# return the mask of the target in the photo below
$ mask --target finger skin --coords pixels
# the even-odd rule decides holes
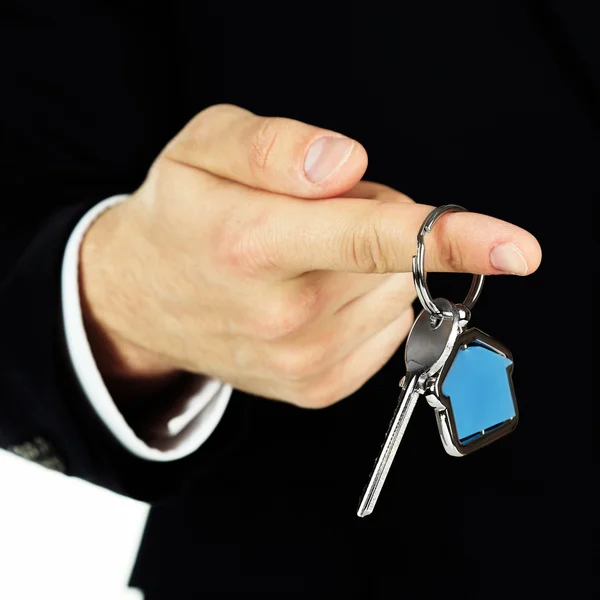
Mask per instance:
[[[320,270],[351,273],[380,274],[412,271],[412,258],[416,253],[416,239],[423,222],[434,207],[415,203],[402,194],[384,186],[378,186],[371,199],[342,197],[314,200],[303,199],[252,188],[202,172],[201,179],[209,179],[215,183],[205,186],[210,194],[210,201],[171,205],[164,221],[177,221],[179,230],[201,206],[205,217],[207,210],[225,220],[222,227],[215,228],[215,220],[199,219],[194,235],[208,235],[215,240],[215,251],[220,254],[219,261],[244,266],[255,275],[262,271],[285,279]],[[425,239],[425,267],[428,272],[437,271],[475,273],[490,275],[505,273],[530,274],[538,268],[541,260],[541,248],[532,234],[517,226],[493,217],[476,213],[462,212],[442,215]],[[519,263],[515,269],[500,269],[498,261],[492,262],[492,250],[500,246],[516,249]],[[174,164],[180,170],[177,189],[181,189],[184,180],[193,187],[195,170]],[[211,228],[202,233],[203,222]]]
[[[298,399],[293,398],[294,403],[302,402],[302,405],[314,408],[322,408],[333,404],[349,396],[358,390],[391,359],[406,338],[414,320],[414,313],[410,307],[400,315],[397,319],[368,339],[347,356],[336,364],[327,375],[311,386],[309,385],[304,395],[300,395]]]
[[[336,196],[353,187],[362,177],[367,167],[367,153],[360,143],[335,132],[286,118],[259,116],[233,105],[215,105],[201,112],[192,119],[164,150],[163,157],[257,189],[305,198],[322,198]],[[322,138],[345,139],[349,146],[348,151],[343,153],[338,167],[328,178],[315,183],[309,179],[305,170],[305,162],[310,146]]]
[[[298,200],[274,208],[262,224],[268,231],[257,229],[254,233],[265,240],[267,246],[261,250],[270,263],[289,273],[297,273],[319,270],[371,273],[409,272],[412,268],[412,258],[416,253],[416,240],[423,221],[434,207],[406,202],[392,202],[351,198],[338,198],[309,203]],[[447,214],[441,217],[425,240],[425,266],[427,271],[464,272],[491,275],[507,272],[530,274],[538,268],[541,260],[541,249],[534,236],[520,227],[486,215],[466,212]],[[517,249],[524,264],[522,271],[504,271],[495,267],[490,256],[493,249],[507,243]]]
[[[323,355],[319,360],[322,370],[327,370],[335,363],[343,359],[366,341],[397,319],[410,308],[416,297],[415,288],[410,274],[403,273],[389,276],[373,289],[351,300],[341,307],[332,315],[323,312],[321,317],[305,327],[300,336],[295,336],[281,345],[319,348],[321,352],[313,352],[315,356]]]
[[[102,370],[106,381],[146,382],[145,390],[189,372],[216,378],[249,392],[312,407],[326,406],[352,393],[381,368],[406,337],[412,323],[411,259],[416,250],[416,235],[432,206],[419,205],[390,187],[361,181],[368,159],[360,144],[335,133],[291,120],[259,117],[236,107],[222,106],[205,110],[170,143],[153,164],[145,183],[121,204],[102,214],[88,230],[81,249],[81,290],[88,323],[92,322],[108,341],[105,349],[118,360]],[[508,254],[491,256],[498,248],[511,249],[522,262],[515,269],[533,273],[540,261],[539,245],[531,234],[511,224],[481,214],[445,214],[427,237],[426,269],[492,274],[506,271],[497,265],[509,265]],[[393,291],[385,286],[401,273],[405,281]],[[330,158],[343,155],[336,149],[349,148],[339,165]]]

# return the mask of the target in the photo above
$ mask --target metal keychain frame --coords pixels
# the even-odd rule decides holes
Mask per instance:
[[[417,295],[424,309],[428,311],[432,318],[432,324],[438,323],[443,317],[452,318],[451,314],[444,313],[437,307],[427,285],[425,267],[425,237],[432,229],[434,225],[442,215],[451,212],[469,212],[464,207],[453,204],[448,204],[434,209],[425,219],[417,236],[417,254],[413,257],[412,264],[413,278]],[[469,320],[468,315],[478,299],[483,288],[484,276],[480,274],[475,274],[465,300],[458,307],[467,309],[467,321]]]

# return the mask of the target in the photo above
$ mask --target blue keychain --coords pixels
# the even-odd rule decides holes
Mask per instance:
[[[494,441],[512,431],[518,423],[518,410],[512,382],[513,359],[510,351],[497,341],[476,328],[466,328],[471,316],[471,310],[483,289],[484,275],[475,275],[465,301],[461,304],[455,304],[445,299],[433,300],[427,286],[424,268],[425,236],[444,213],[467,210],[457,205],[446,205],[433,210],[424,221],[417,239],[417,254],[413,259],[413,274],[417,295],[424,308],[415,321],[408,336],[405,348],[406,374],[400,382],[401,391],[398,404],[368,484],[363,493],[357,513],[361,517],[369,515],[373,510],[418,398],[422,395],[434,409],[441,441],[447,453],[453,456],[464,456]]]

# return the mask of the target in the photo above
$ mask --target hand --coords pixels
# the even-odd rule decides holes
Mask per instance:
[[[367,154],[361,144],[336,133],[287,119],[260,117],[233,105],[215,105],[198,114],[167,146],[153,164],[143,185],[124,202],[104,213],[91,228],[83,243],[81,281],[91,339],[106,377],[153,384],[183,371],[212,375],[246,392],[307,407],[325,407],[355,392],[387,362],[407,335],[413,320],[414,288],[410,271],[419,228],[432,207],[416,204],[404,195],[383,185],[360,181],[367,167]],[[475,213],[455,213],[444,216],[427,238],[427,270],[494,274],[509,272],[524,275],[537,269],[542,253],[533,235],[509,223]]]

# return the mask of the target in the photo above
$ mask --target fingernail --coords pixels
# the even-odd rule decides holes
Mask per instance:
[[[304,167],[307,178],[314,183],[322,182],[333,174],[339,167],[345,163],[352,151],[354,144],[352,140],[342,137],[323,137],[314,142],[310,147],[305,157]]]
[[[528,272],[528,266],[526,261],[522,254],[514,243],[506,243],[494,247],[490,253],[490,261],[494,268],[509,274],[520,275],[526,275]]]

